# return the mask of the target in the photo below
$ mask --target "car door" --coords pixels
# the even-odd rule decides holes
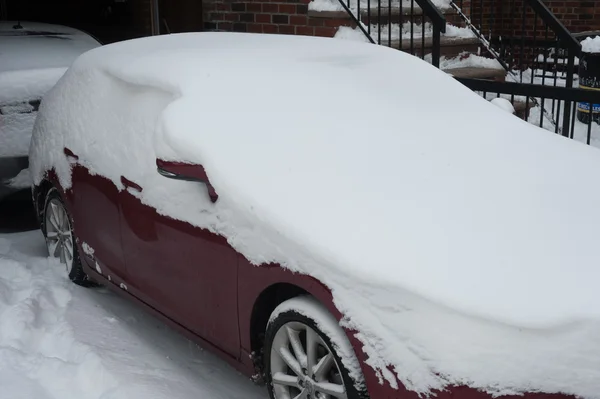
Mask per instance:
[[[121,233],[127,268],[130,277],[127,289],[134,295],[168,317],[234,357],[239,357],[239,342],[237,304],[237,253],[230,247],[225,239],[208,231],[160,214],[152,207],[141,202],[135,194],[145,189],[123,176],[122,182],[128,188],[120,193]]]
[[[73,217],[75,234],[84,250],[83,256],[89,259],[94,268],[97,264],[105,275],[113,276],[118,281],[126,279],[126,267],[121,244],[120,227],[119,196],[117,188],[112,181],[97,174],[92,174],[83,166],[78,163],[79,157],[66,147],[65,154],[70,160],[72,165],[72,187],[67,193]]]

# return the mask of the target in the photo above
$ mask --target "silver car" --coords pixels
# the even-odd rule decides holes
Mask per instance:
[[[0,199],[16,191],[30,187],[30,180],[28,172],[28,155],[31,133],[42,97],[60,78],[77,57],[88,50],[100,46],[98,41],[84,32],[65,26],[19,21],[0,21]]]

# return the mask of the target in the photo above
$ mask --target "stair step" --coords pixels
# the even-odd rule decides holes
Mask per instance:
[[[369,11],[366,0],[365,0],[360,8],[360,12],[363,22],[369,15],[374,22],[379,15],[382,23],[388,23],[388,18],[397,21],[401,15],[403,17],[416,16],[421,17],[423,14],[423,10],[415,4],[414,10],[409,6],[392,5],[392,7],[384,6],[380,8],[371,6]],[[308,9],[308,17],[321,18],[327,18],[338,19],[351,18],[345,10],[331,11],[326,11],[314,10]],[[450,14],[455,11],[450,7],[445,7],[440,9],[443,15]]]
[[[501,68],[470,67],[460,67],[456,68],[446,69],[443,71],[457,78],[464,78],[481,79],[499,81],[504,81],[506,76],[506,71]]]
[[[477,53],[480,43],[476,37],[470,37],[466,38],[460,37],[456,37],[442,36],[440,41],[441,43],[441,55],[449,58],[457,56],[465,51],[468,52]],[[387,41],[383,36],[381,45],[396,49],[400,49],[407,52],[411,52],[411,41],[413,48],[412,46],[413,55],[422,56],[423,50],[425,54],[430,54],[433,46],[433,41],[432,37],[425,37],[424,44],[421,37],[415,37],[414,40],[408,39]]]

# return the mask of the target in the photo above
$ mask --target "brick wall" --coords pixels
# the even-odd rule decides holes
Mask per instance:
[[[557,1],[551,0],[545,2],[546,4],[569,30],[574,33],[595,30],[600,30],[600,1],[581,0]]]
[[[206,30],[310,35],[332,37],[340,26],[352,26],[352,22],[343,12],[327,15],[308,12],[308,0],[204,0],[204,26]],[[517,21],[515,34],[520,35],[523,0],[461,0],[465,13],[470,14],[475,25],[482,24],[484,34],[491,29],[495,33],[501,33],[510,24],[501,21]],[[546,4],[566,26],[570,30],[575,33],[593,30],[600,30],[600,0],[547,0]],[[531,8],[527,5],[526,35],[533,36],[533,13]],[[541,38],[545,28],[538,18],[537,38]],[[447,14],[447,18],[450,23],[459,24],[458,20]],[[513,3],[516,7],[514,14],[510,10]],[[513,35],[511,22],[511,32],[504,32],[504,35]]]
[[[326,18],[314,16],[308,12],[308,4],[311,0],[261,0],[247,1],[239,0],[204,0],[204,26],[206,30],[264,33],[295,34],[300,35],[333,37],[339,26],[352,26],[351,21],[342,14],[337,18]]]

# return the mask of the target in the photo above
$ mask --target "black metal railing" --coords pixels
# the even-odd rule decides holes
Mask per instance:
[[[439,68],[441,55],[441,34],[446,32],[446,19],[439,9],[429,0],[339,0],[340,3],[358,27],[372,43],[388,46],[425,59],[431,58],[432,64]]]
[[[581,46],[579,42],[548,8],[541,0],[453,0],[451,5],[480,40],[484,52],[496,58],[508,73],[507,78],[509,82],[532,85],[551,86],[559,89],[548,104],[546,97],[528,97],[525,101],[527,110],[531,101],[542,110],[542,118],[546,118],[556,125],[555,130],[565,136],[569,136],[573,126],[569,119],[573,114],[572,101],[560,101],[560,87],[567,89],[574,87],[576,58],[580,56]],[[469,79],[462,82],[473,90],[479,83],[474,80]]]
[[[592,112],[593,104],[600,105],[600,91],[586,90],[581,89],[530,84],[524,84],[517,82],[502,82],[461,78],[456,79],[489,100],[499,97],[512,99],[517,113],[521,113],[520,116],[541,127],[556,133],[560,133],[557,127],[565,124],[569,125],[567,137],[589,144],[593,144],[600,147],[600,114]],[[556,121],[551,121],[538,104],[534,108],[532,103],[525,101],[533,97],[543,104],[553,102],[559,107],[571,110],[559,114]]]

